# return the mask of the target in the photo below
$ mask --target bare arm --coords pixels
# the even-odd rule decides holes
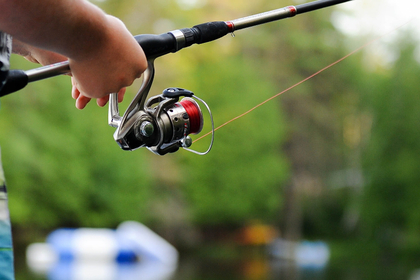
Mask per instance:
[[[106,97],[109,93],[116,92],[129,85],[140,76],[147,66],[147,61],[141,48],[121,21],[106,14],[96,6],[84,0],[0,0],[0,30],[8,33],[23,43],[45,50],[59,54],[56,59],[61,61],[65,57],[69,59],[71,71],[77,90],[82,96],[90,98],[99,98]]]
[[[85,40],[92,41],[96,44],[101,44],[106,40],[107,22],[106,16],[100,9],[86,1],[82,0],[0,0],[0,25],[3,31],[11,34],[15,37],[22,41],[35,46],[48,49],[62,54],[68,57],[77,57],[84,53],[93,51],[91,43],[86,44]]]

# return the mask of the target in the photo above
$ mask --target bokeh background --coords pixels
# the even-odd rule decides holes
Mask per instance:
[[[0,114],[0,140],[3,162],[9,189],[9,200],[16,249],[17,279],[47,279],[48,275],[35,275],[25,265],[25,249],[31,243],[44,241],[48,233],[57,228],[65,227],[116,228],[122,221],[133,220],[145,224],[176,247],[180,253],[179,269],[171,279],[420,279],[416,272],[420,265],[420,70],[419,25],[415,14],[420,8],[417,2],[376,1],[358,0],[330,8],[240,31],[211,43],[194,46],[158,59],[156,63],[156,77],[150,96],[159,94],[167,87],[185,87],[208,102],[218,126],[248,110],[362,46],[359,51],[327,70],[217,131],[213,151],[202,157],[183,151],[159,157],[144,149],[128,152],[121,150],[112,138],[114,129],[107,125],[107,108],[99,108],[93,102],[81,111],[76,109],[70,95],[70,79],[64,76],[34,83],[18,93],[2,98]],[[157,34],[214,20],[229,20],[302,2],[289,0],[269,1],[171,0],[137,1],[104,0],[94,2],[107,12],[121,18],[133,34]],[[266,248],[276,240],[295,242],[320,240],[329,246],[330,257],[327,265],[313,270],[300,268],[291,260],[279,260],[268,254]],[[38,67],[14,55],[11,68],[26,69]],[[138,81],[129,90],[120,110],[128,105],[142,82]],[[209,136],[192,145],[196,150],[205,150],[210,142]],[[203,132],[211,131],[208,117]]]

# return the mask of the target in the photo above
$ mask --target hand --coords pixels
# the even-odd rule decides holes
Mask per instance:
[[[85,55],[81,58],[69,59],[72,79],[72,96],[76,101],[76,107],[81,110],[90,102],[91,98],[97,98],[97,104],[102,107],[108,102],[110,93],[118,92],[118,102],[122,102],[125,92],[125,87],[131,85],[134,80],[139,77],[147,67],[147,61],[143,51],[134,38],[121,21],[116,18],[111,16],[107,16],[109,23],[108,33],[110,38],[103,43],[103,47],[94,50],[93,54],[90,56]],[[67,60],[68,58],[57,53],[42,49],[26,44],[14,39],[13,44],[13,52],[23,56],[29,61],[46,65],[55,63]]]
[[[0,24],[1,30],[26,43],[21,45],[19,52],[29,60],[43,64],[49,64],[68,59],[75,88],[72,92],[76,99],[79,108],[84,107],[91,98],[99,98],[98,104],[103,105],[109,94],[119,92],[123,88],[131,85],[135,79],[139,78],[147,68],[148,62],[143,51],[132,35],[120,20],[103,12],[100,8],[85,0],[66,1],[52,0],[35,1],[31,0],[20,0],[18,1],[2,1],[0,12]]]
[[[76,101],[76,107],[79,109],[84,109],[86,105],[90,102],[91,98],[85,96],[81,94],[74,79],[72,77],[72,86],[73,84],[72,91],[72,96]],[[109,95],[106,96],[101,98],[97,98],[97,105],[101,107],[105,106],[109,100]],[[126,88],[122,88],[118,93],[118,103],[122,102],[126,91]]]
[[[121,21],[114,17],[108,15],[107,17],[106,39],[102,42],[93,42],[92,45],[97,47],[93,48],[89,53],[84,52],[77,56],[69,59],[70,68],[72,73],[74,90],[73,95],[78,101],[80,105],[86,105],[88,98],[98,98],[98,104],[100,105],[107,101],[110,93],[120,92],[121,89],[131,85],[135,79],[140,77],[147,67],[147,60],[143,51],[137,42]]]
[[[31,62],[36,63],[43,65],[48,65],[68,60],[68,58],[59,54],[49,51],[37,48],[26,44],[14,39],[13,42],[13,52],[22,56],[26,59]],[[73,78],[71,78],[72,82],[72,96],[76,101],[76,107],[79,109],[84,109],[86,105],[90,102],[91,98],[85,96],[81,94],[77,87],[77,85]],[[109,95],[104,97],[96,99],[98,106],[102,107],[106,105],[109,99]],[[118,94],[118,102],[122,102],[125,92],[125,87]]]

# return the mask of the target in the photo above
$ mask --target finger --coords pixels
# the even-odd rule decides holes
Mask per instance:
[[[123,100],[126,92],[126,88],[122,88],[118,93],[118,101],[120,104]]]
[[[77,99],[80,95],[80,91],[78,90],[76,80],[75,82],[74,78],[71,78],[72,86],[72,97],[73,99]]]
[[[98,98],[97,101],[97,105],[101,107],[105,106],[109,100],[109,95],[106,96],[101,98]]]
[[[73,99],[77,100],[77,99],[80,95],[80,93],[77,87],[73,86],[72,89],[72,90],[71,94]]]
[[[108,102],[110,98],[110,95],[107,95],[107,96],[100,98],[97,99],[97,105],[101,107],[105,106]],[[123,100],[126,90],[126,88],[122,88],[118,93],[118,101],[120,104]]]
[[[76,108],[80,109],[80,110],[85,108],[88,103],[90,102],[91,98],[86,97],[83,95],[79,95],[79,96],[76,100]]]

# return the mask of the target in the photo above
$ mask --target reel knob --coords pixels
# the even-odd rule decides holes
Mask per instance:
[[[139,128],[139,132],[142,136],[147,137],[151,137],[153,135],[154,131],[154,127],[152,123],[148,121],[143,121],[145,122],[142,122]]]
[[[185,138],[181,140],[181,145],[183,148],[187,148],[192,147],[190,146],[194,143],[193,142],[191,138],[191,137],[188,136],[186,137]]]

